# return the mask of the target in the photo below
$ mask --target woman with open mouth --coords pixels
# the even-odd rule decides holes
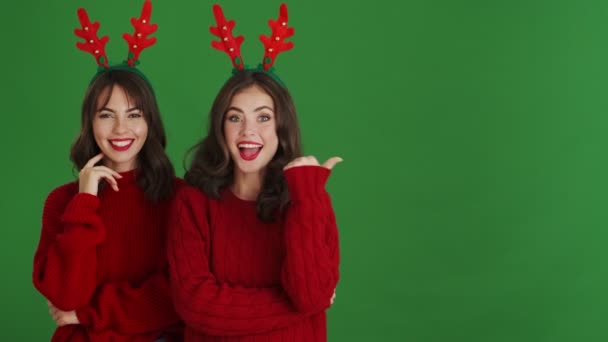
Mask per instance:
[[[232,38],[233,21],[226,22],[220,7],[216,5],[214,11],[218,25],[210,30],[222,40],[213,45],[229,53],[236,70],[220,90],[211,108],[207,135],[195,148],[193,158],[184,178],[187,185],[178,190],[174,204],[168,244],[172,293],[176,309],[186,324],[185,341],[318,342],[326,340],[326,309],[332,304],[339,277],[339,253],[337,225],[330,198],[324,187],[332,168],[342,159],[334,157],[321,164],[312,156],[302,157],[300,136],[294,104],[290,94],[279,78],[265,67],[252,69],[244,68],[238,50],[242,37]],[[288,31],[286,6],[282,5],[280,18],[275,23]],[[269,68],[276,54],[263,59]],[[278,37],[272,40],[283,44]]]

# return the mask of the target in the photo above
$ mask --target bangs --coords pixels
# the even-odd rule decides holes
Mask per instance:
[[[117,85],[125,92],[129,107],[134,107],[144,112],[144,116],[146,116],[146,108],[144,108],[145,96],[142,85],[144,85],[144,81],[130,75],[126,72],[109,72],[109,77],[100,77],[94,87],[98,91],[92,90],[99,96],[92,96],[98,99],[98,103],[94,104],[96,112],[107,105],[110,100],[112,92]]]

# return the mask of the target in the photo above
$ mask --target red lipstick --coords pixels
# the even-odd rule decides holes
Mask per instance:
[[[112,139],[108,141],[110,141],[110,145],[115,151],[119,151],[120,152],[128,150],[132,145],[134,141],[134,139]],[[129,142],[126,145],[125,142]]]

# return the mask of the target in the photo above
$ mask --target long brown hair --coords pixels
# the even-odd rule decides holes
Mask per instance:
[[[219,198],[221,190],[233,183],[234,165],[224,139],[224,117],[234,96],[241,91],[252,86],[258,86],[263,90],[273,99],[276,116],[276,131],[279,143],[277,151],[267,166],[261,191],[257,199],[257,215],[263,221],[267,222],[275,220],[278,213],[282,212],[290,201],[286,182],[283,173],[283,167],[292,160],[301,156],[300,132],[295,107],[291,96],[286,88],[280,84],[266,72],[251,70],[245,70],[235,73],[221,88],[213,103],[209,117],[208,134],[189,151],[195,154],[186,172],[184,178],[187,184],[197,187],[213,198]]]
[[[108,103],[114,86],[120,86],[125,92],[128,98],[132,99],[136,107],[141,110],[148,126],[148,132],[146,140],[137,157],[138,167],[137,182],[140,188],[144,191],[146,198],[154,202],[169,198],[173,190],[175,171],[165,151],[166,143],[166,137],[165,132],[156,98],[149,83],[133,72],[124,70],[111,70],[97,76],[89,86],[85,95],[81,111],[81,129],[71,148],[70,157],[75,167],[79,170],[94,156],[101,152],[95,141],[92,125],[95,114],[99,110],[98,101],[102,107]]]

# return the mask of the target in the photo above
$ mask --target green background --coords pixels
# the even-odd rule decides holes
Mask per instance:
[[[338,220],[342,247],[341,280],[334,305],[329,311],[328,333],[330,341],[608,341],[607,199],[608,59],[608,1],[513,0],[509,1],[438,0],[316,1],[288,1],[291,24],[296,28],[295,49],[278,57],[276,67],[296,99],[306,152],[323,160],[337,154],[345,159],[333,172],[329,184]],[[100,33],[111,36],[106,51],[113,62],[123,61],[127,50],[120,34],[132,31],[128,18],[139,15],[142,1],[38,1],[6,1],[0,10],[2,145],[2,231],[0,259],[2,269],[0,322],[3,340],[47,341],[54,327],[43,298],[31,285],[32,258],[38,241],[43,201],[52,188],[74,179],[67,151],[79,128],[79,110],[86,85],[96,68],[92,57],[75,49],[76,8],[86,6],[92,19],[101,21]],[[184,152],[203,135],[212,99],[230,73],[228,56],[210,48],[211,2],[199,0],[155,0],[152,19],[159,25],[157,45],[142,54],[141,69],[153,80],[168,133],[170,154],[181,176]],[[277,18],[279,1],[221,1],[227,16],[237,20],[236,33],[246,36],[242,51],[245,63],[258,64],[263,50],[257,36],[268,31],[267,18]]]

